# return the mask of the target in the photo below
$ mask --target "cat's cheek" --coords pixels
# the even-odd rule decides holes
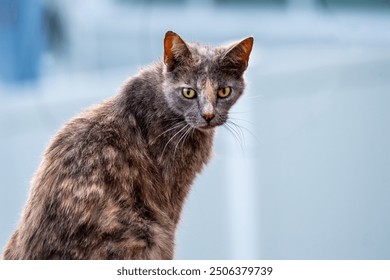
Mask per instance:
[[[179,105],[178,107],[178,102],[175,100],[177,99],[176,96],[175,97],[173,93],[166,93],[165,91],[164,96],[169,108],[170,109],[177,114],[181,115],[182,114],[182,110],[181,109]]]
[[[230,97],[230,98],[224,100],[224,101],[221,105],[225,113],[229,112],[234,105],[241,96],[241,94],[237,93],[235,95]]]

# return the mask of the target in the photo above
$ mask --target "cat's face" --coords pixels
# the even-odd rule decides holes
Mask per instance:
[[[230,108],[234,105],[238,98],[242,95],[244,88],[244,83],[243,74],[248,64],[249,55],[251,51],[253,42],[253,38],[250,37],[229,47],[213,48],[184,42],[178,35],[172,32],[167,32],[164,43],[164,47],[165,79],[163,87],[165,97],[169,105],[178,115],[182,116],[191,127],[198,129],[206,129],[221,125],[227,121]]]

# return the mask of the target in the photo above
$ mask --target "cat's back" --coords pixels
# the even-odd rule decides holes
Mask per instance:
[[[138,202],[145,194],[141,193],[143,185],[148,184],[159,187],[158,175],[146,151],[145,142],[134,116],[129,112],[125,118],[118,113],[116,97],[87,110],[64,126],[53,139],[46,152],[40,166],[33,179],[28,202],[20,225],[8,244],[4,253],[4,259],[84,259],[137,258],[137,256],[121,255],[123,244],[112,241],[131,238],[140,245],[144,239],[138,239],[133,233],[138,228],[143,228],[145,232],[161,231],[153,225],[156,218],[149,214],[154,212],[147,204],[142,205]],[[170,235],[169,231],[160,234]]]

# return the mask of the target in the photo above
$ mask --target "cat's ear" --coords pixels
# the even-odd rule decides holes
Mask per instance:
[[[164,42],[164,62],[170,72],[176,67],[178,63],[186,62],[184,61],[191,59],[191,53],[188,48],[186,44],[179,35],[172,31],[168,31],[165,35]]]
[[[248,66],[249,59],[251,51],[253,46],[254,39],[253,37],[249,37],[237,43],[236,43],[229,48],[227,50],[222,57],[222,66],[226,67],[233,68],[241,73],[245,71]]]

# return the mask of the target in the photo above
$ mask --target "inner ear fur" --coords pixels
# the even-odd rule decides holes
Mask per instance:
[[[170,72],[177,66],[178,62],[179,63],[185,62],[186,60],[191,59],[191,54],[188,47],[184,41],[179,35],[172,31],[168,31],[165,35],[164,42],[164,62]]]
[[[243,72],[245,71],[248,66],[248,65],[250,54],[252,50],[254,39],[253,37],[249,37],[235,44],[228,49],[225,53],[222,58],[222,65],[226,67],[232,67],[236,68],[236,70]]]

